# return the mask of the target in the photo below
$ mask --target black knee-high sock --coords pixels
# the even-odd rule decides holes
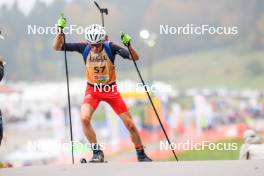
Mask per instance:
[[[94,154],[95,153],[101,152],[100,145],[96,143],[95,144],[91,144],[91,148]]]

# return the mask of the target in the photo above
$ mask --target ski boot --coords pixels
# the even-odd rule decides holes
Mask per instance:
[[[138,161],[141,162],[152,162],[152,158],[151,160],[146,154],[144,150],[144,148],[140,148],[142,149],[136,149],[137,157]]]
[[[104,159],[104,154],[102,150],[94,150],[93,153],[93,155],[90,161],[88,162],[93,163],[101,163],[105,162]]]

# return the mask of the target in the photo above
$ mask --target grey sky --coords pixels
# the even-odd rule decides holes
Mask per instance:
[[[7,5],[9,7],[11,7],[15,2],[16,1],[18,2],[18,7],[24,14],[28,14],[32,8],[33,8],[35,3],[37,2],[35,1],[41,1],[47,4],[49,4],[53,2],[54,0],[0,0],[0,6]]]

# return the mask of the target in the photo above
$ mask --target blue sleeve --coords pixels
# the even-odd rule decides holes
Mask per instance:
[[[123,58],[126,59],[130,59],[130,55],[128,50],[118,45],[113,43],[114,42],[110,42],[109,44],[113,55],[116,56],[114,55],[119,55]]]
[[[62,50],[64,50],[66,47],[66,51],[73,51],[77,52],[81,54],[83,54],[84,51],[87,45],[87,43],[64,43],[66,44],[62,46]]]

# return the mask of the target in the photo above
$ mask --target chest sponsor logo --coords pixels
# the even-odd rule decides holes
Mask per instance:
[[[94,80],[99,81],[105,81],[109,80],[109,76],[107,75],[94,75]]]
[[[92,56],[89,58],[89,62],[102,62],[107,61],[107,56],[103,55],[104,56]]]

